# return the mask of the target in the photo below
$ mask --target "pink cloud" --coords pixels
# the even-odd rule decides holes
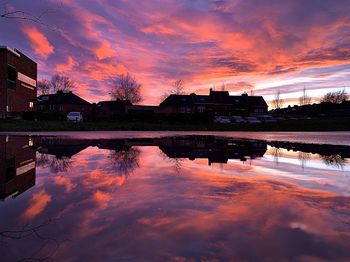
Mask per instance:
[[[24,33],[30,42],[30,44],[32,48],[35,53],[43,58],[47,58],[50,55],[54,53],[54,48],[45,35],[36,28],[36,27],[28,25],[26,25],[22,27],[23,34]]]

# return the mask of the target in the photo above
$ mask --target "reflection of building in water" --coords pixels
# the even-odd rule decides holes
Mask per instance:
[[[265,153],[267,149],[267,143],[263,141],[249,140],[242,140],[222,137],[208,136],[182,136],[180,137],[146,138],[118,139],[90,139],[80,140],[76,139],[44,138],[38,139],[39,153],[54,155],[58,158],[66,157],[70,158],[77,153],[90,146],[96,146],[101,149],[111,150],[114,152],[129,152],[133,147],[152,146],[157,146],[170,158],[188,158],[192,160],[199,158],[207,158],[210,166],[213,163],[226,163],[230,159],[238,159],[242,161],[262,157]]]
[[[191,161],[199,158],[208,159],[209,165],[213,163],[227,163],[229,159],[238,159],[244,162],[248,159],[262,158],[267,150],[267,143],[263,141],[241,140],[210,136],[189,136],[187,137],[172,137],[159,139],[158,144],[159,148],[170,158],[189,158]]]
[[[39,153],[43,154],[54,155],[57,159],[61,159],[65,157],[70,158],[90,146],[91,142],[89,140],[67,139],[55,137],[38,137],[36,143],[37,141],[37,149]]]
[[[35,178],[36,174],[35,169],[36,164],[35,160],[36,154],[34,142],[33,138],[29,137],[10,136],[0,136],[0,199],[4,199],[12,195],[15,197],[19,195],[35,185]]]

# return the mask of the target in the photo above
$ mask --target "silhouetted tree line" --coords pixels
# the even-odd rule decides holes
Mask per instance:
[[[45,95],[49,94],[56,93],[59,91],[67,92],[72,91],[76,88],[76,84],[72,79],[67,76],[57,75],[53,75],[50,80],[44,79],[39,80],[37,84],[37,88],[39,96],[40,95]]]

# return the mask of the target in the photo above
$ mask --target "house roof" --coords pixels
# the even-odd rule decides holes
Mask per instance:
[[[268,105],[265,100],[262,96],[250,96],[246,97],[248,98],[248,103],[252,105],[264,107],[266,106],[267,107]]]
[[[224,104],[237,105],[237,106],[241,105],[260,106],[264,107],[268,105],[262,96],[250,96],[246,95],[238,96],[230,96],[228,92],[224,91],[211,91],[210,95],[198,95],[194,94],[188,95],[171,95],[166,98],[159,106],[172,105],[189,105],[212,104]]]
[[[193,100],[191,96],[189,95],[171,95],[167,97],[160,105],[165,105],[182,104],[193,104]]]
[[[128,100],[123,100],[117,99],[119,100],[109,101],[104,101],[98,102],[97,106],[98,105],[102,105],[115,106],[128,106],[133,104]]]
[[[65,104],[84,105],[90,105],[90,103],[78,96],[71,92],[66,92],[58,91],[56,94],[42,95],[38,97],[38,100],[39,104]]]

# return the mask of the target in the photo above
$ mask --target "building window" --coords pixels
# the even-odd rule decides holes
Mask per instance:
[[[33,138],[29,138],[28,142],[28,146],[32,147],[34,145]]]
[[[30,109],[34,108],[34,103],[33,102],[29,102],[29,108],[32,108]]]
[[[205,111],[205,107],[204,106],[200,106],[199,108],[198,106],[198,112],[200,113],[204,113]]]
[[[16,89],[17,71],[16,68],[12,66],[8,65],[8,74],[7,78],[8,88],[14,90]]]

